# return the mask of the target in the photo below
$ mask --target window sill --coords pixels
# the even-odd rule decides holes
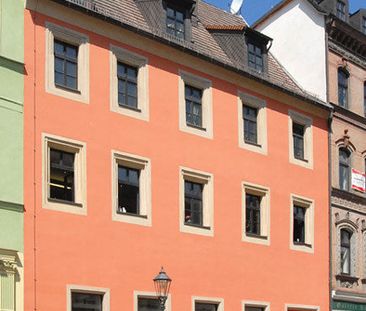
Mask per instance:
[[[304,246],[308,248],[312,248],[312,245],[304,242],[294,242],[292,243],[296,246]]]
[[[119,107],[123,109],[127,109],[137,112],[141,113],[142,111],[141,109],[129,106],[128,105],[118,104]]]
[[[51,198],[47,198],[48,202],[52,203],[56,203],[68,205],[82,208],[84,206],[80,203],[77,203],[65,200]]]
[[[207,131],[206,128],[205,128],[198,126],[188,123],[187,124],[188,128],[189,127],[203,131]]]
[[[211,227],[207,226],[198,225],[190,223],[186,223],[185,221],[184,225],[187,226],[188,226],[201,229],[207,230],[211,230]]]
[[[245,145],[246,144],[260,148],[262,148],[262,145],[261,145],[257,143],[252,142],[248,140],[244,140]]]
[[[252,238],[264,240],[268,240],[268,238],[269,237],[260,235],[249,233],[245,233],[246,236],[250,238]]]
[[[358,282],[359,278],[357,277],[352,276],[348,274],[343,274],[341,273],[336,275],[336,279],[342,281],[346,281],[354,283]]]
[[[147,219],[148,217],[147,215],[133,214],[134,213],[119,212],[118,211],[116,212],[118,216],[119,215],[128,216],[140,218]]]
[[[61,85],[55,83],[55,87],[64,91],[66,91],[71,92],[76,94],[81,95],[81,92],[79,90],[71,88]]]

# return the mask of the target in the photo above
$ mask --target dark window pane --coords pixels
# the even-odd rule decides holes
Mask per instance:
[[[247,143],[248,142],[257,144],[257,114],[258,112],[256,108],[251,107],[244,105],[243,107],[244,127],[244,139]]]
[[[143,298],[139,297],[138,300],[138,311],[159,311],[160,309],[159,299],[149,298]]]
[[[50,178],[49,182],[50,190],[50,198],[72,202],[74,202],[74,164],[75,154],[62,151],[54,149],[50,149]]]
[[[184,11],[178,9],[174,7],[167,7],[166,14],[166,27],[167,33],[168,33],[179,38],[184,39],[185,30],[184,23],[185,16],[184,15]]]
[[[338,71],[338,102],[341,107],[347,108],[348,104],[348,80],[349,74],[343,68],[339,68]]]
[[[262,307],[252,307],[246,306],[245,309],[245,311],[264,311],[264,308]]]
[[[261,218],[260,217],[260,207],[261,197],[259,196],[254,195],[250,194],[246,194],[246,233],[250,233],[252,234],[259,235],[261,234],[260,227]]]
[[[128,213],[138,215],[140,214],[139,205],[139,197],[140,183],[139,185],[140,172],[139,170],[126,167],[122,166],[118,166],[118,202],[117,213]]]
[[[294,122],[293,125],[293,143],[294,153],[294,157],[298,159],[304,159],[304,139],[305,127],[302,125]]]
[[[202,198],[203,190],[203,186],[204,185],[188,181],[185,181],[185,223],[197,225],[202,226],[203,224]]]
[[[186,85],[185,88],[186,111],[186,121],[187,125],[191,125],[199,127],[203,126],[202,125],[202,90]]]
[[[137,102],[138,104],[137,98],[138,92],[137,79],[138,69],[134,67],[119,62],[118,65],[117,75],[118,77],[118,101],[120,105],[126,105],[137,109]]]
[[[98,294],[81,293],[77,293],[73,292],[72,295],[72,311],[102,311],[102,304],[103,296]]]
[[[77,88],[77,67],[78,61],[77,57],[78,51],[78,47],[69,44],[55,39],[54,44],[54,55],[55,53],[54,61],[55,81],[55,85],[65,87],[76,90]]]
[[[350,168],[351,170],[350,163],[350,153],[347,149],[343,148],[339,148],[339,181],[340,189],[348,191],[349,190],[350,176]]]
[[[344,21],[346,20],[346,8],[345,3],[344,3],[341,1],[337,1],[337,17]]]
[[[206,303],[197,303],[196,301],[195,306],[195,311],[217,311],[218,309],[218,304]]]
[[[256,45],[252,42],[249,41],[248,44],[248,63],[249,67],[255,69],[260,72],[262,72],[263,68],[263,52],[261,47],[257,45]]]
[[[294,213],[293,218],[294,216],[293,223],[293,241],[299,243],[305,243],[305,216],[306,210],[304,207],[296,206],[296,204],[293,208]]]
[[[341,241],[340,240],[341,252],[341,272],[345,274],[350,274],[351,256],[351,238],[352,234],[348,231],[344,229],[342,229],[340,233]]]

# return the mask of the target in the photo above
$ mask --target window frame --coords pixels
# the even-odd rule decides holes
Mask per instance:
[[[224,311],[224,300],[223,298],[211,297],[193,296],[192,297],[192,311],[195,311],[195,306],[196,302],[198,303],[202,303],[213,304],[217,305],[217,311]]]
[[[112,220],[115,221],[145,226],[152,226],[151,179],[151,160],[145,157],[116,150],[112,150],[112,163],[111,167],[112,171],[112,213]],[[118,167],[121,165],[133,169],[140,170],[139,185],[139,210],[140,214],[136,215],[131,213],[117,213],[118,199]]]
[[[238,91],[238,129],[239,147],[244,149],[262,154],[267,156],[268,150],[268,146],[267,139],[268,135],[267,130],[267,114],[266,101],[257,97],[251,95],[240,91]],[[244,126],[244,121],[243,114],[244,116],[243,105],[257,109],[257,144],[255,144],[245,141]]]
[[[165,5],[165,29],[167,34],[176,38],[180,40],[186,40],[187,34],[186,35],[187,29],[186,25],[187,13],[187,9],[182,6],[175,4],[177,3],[167,1]],[[176,12],[179,11],[183,16],[183,38],[177,36],[177,31],[176,24],[177,26]],[[174,30],[174,34],[169,33],[168,30],[168,9],[172,9],[175,13],[174,25],[175,24]]]
[[[45,86],[46,92],[54,95],[61,96],[68,99],[88,104],[89,102],[89,37],[85,34],[61,26],[48,22],[45,23],[46,41],[46,67]],[[55,64],[54,43],[56,39],[67,44],[73,45],[78,47],[77,66],[77,89],[75,90],[60,86],[56,86],[55,79]]]
[[[138,311],[138,300],[139,298],[156,299],[157,297],[155,292],[141,291],[137,291],[136,289],[133,293],[133,299],[134,311]],[[171,311],[171,299],[172,301],[171,294],[170,295],[169,293],[165,304],[166,310],[167,311]]]
[[[336,5],[336,16],[340,19],[345,22],[346,20],[346,5],[343,1],[337,0]]]
[[[340,267],[339,267],[341,275],[347,275],[351,276],[352,274],[352,266],[351,262],[352,258],[352,235],[355,233],[349,229],[344,227],[339,229],[340,231],[340,239],[339,243],[340,257],[340,263],[339,261]],[[347,232],[349,235],[349,243],[348,248],[349,252],[348,259],[348,273],[343,271],[343,267],[342,248],[344,246],[342,243],[342,231]]]
[[[212,82],[205,78],[198,76],[194,74],[179,70],[178,92],[179,100],[179,130],[191,134],[197,135],[206,138],[213,139],[213,123]],[[202,123],[201,127],[191,126],[187,124],[186,115],[186,106],[185,87],[186,85],[202,90],[202,98],[201,102],[202,106],[202,112],[201,117]]]
[[[346,68],[342,67],[338,67],[337,72],[337,87],[338,105],[343,108],[345,109],[349,109],[350,100],[349,95],[350,95],[349,91],[350,87],[349,88],[350,78],[350,74],[348,70]],[[345,90],[345,102],[341,104],[340,97],[340,92],[341,88]],[[345,84],[340,79],[340,75],[343,75]]]
[[[247,40],[247,47],[248,63],[247,61],[248,67],[252,70],[254,70],[262,74],[263,73],[265,72],[265,63],[264,48],[263,43],[261,43],[256,40],[249,37]],[[262,68],[256,68],[260,65],[257,64],[257,57],[259,57],[259,56],[256,51],[256,49],[260,49],[260,58],[261,62],[260,67]],[[255,59],[254,63],[250,61],[250,55],[252,55]],[[249,46],[250,48],[250,44],[254,48],[254,52],[251,52]],[[252,63],[255,65],[251,66],[251,64]]]
[[[289,120],[288,124],[289,128],[288,127],[289,143],[289,159],[290,163],[298,165],[309,169],[313,169],[313,156],[314,158],[313,151],[313,122],[312,118],[298,112],[291,110],[288,111]],[[300,159],[295,157],[294,150],[293,125],[294,123],[299,124],[304,126],[304,159]]]
[[[149,71],[148,58],[144,56],[121,47],[110,45],[110,110],[123,115],[145,121],[149,121]],[[118,66],[118,62],[137,69],[137,108],[128,107],[119,105],[118,94],[118,76],[117,72]]]
[[[315,206],[315,201],[311,199],[295,194],[291,194],[290,197],[290,249],[298,251],[301,251],[309,253],[314,253],[315,245],[315,226],[314,222]],[[305,209],[305,243],[296,243],[293,238],[294,236],[294,206],[299,206]]]
[[[264,186],[248,182],[242,182],[242,241],[263,245],[270,246],[270,189]],[[246,232],[246,193],[261,197],[260,206],[260,220],[261,218],[260,227],[260,235],[251,234]]]
[[[120,61],[117,61],[117,73],[118,87],[117,85],[118,93],[118,103],[119,107],[138,111],[142,111],[138,108],[138,67],[130,65]],[[134,97],[136,98],[136,107],[128,104],[128,84],[131,83],[135,85],[136,87],[136,93]],[[124,67],[128,73],[128,69],[131,69],[136,72],[136,77],[130,78],[126,72],[126,76],[121,76],[118,74],[120,66]],[[120,93],[119,83],[121,80],[124,81],[125,85],[126,85],[123,96],[125,97],[127,104],[126,103],[124,104],[120,103],[119,98],[121,91]]]
[[[83,293],[90,294],[103,295],[102,307],[102,311],[110,311],[110,291],[108,288],[104,288],[88,286],[80,285],[69,284],[66,286],[67,306],[67,311],[72,311],[72,293]]]
[[[296,159],[304,161],[305,159],[305,126],[302,124],[298,124],[300,123],[293,122],[292,132],[293,138],[293,149],[294,147],[293,153],[294,151],[294,156]],[[301,141],[301,156],[297,156],[296,153],[296,145],[295,141]],[[296,130],[296,126],[299,129],[301,127],[302,134],[296,133],[295,128]]]
[[[194,169],[189,168],[185,167],[179,167],[179,185],[180,193],[179,197],[180,205],[180,212],[179,223],[180,231],[186,233],[197,234],[212,237],[214,234],[214,194],[213,189],[214,185],[214,178],[212,174]],[[202,226],[191,225],[186,223],[185,218],[185,180],[204,185],[203,186],[202,199]]]
[[[242,303],[242,310],[245,311],[246,311],[246,307],[250,307],[263,308],[263,311],[270,311],[270,304],[271,303],[262,301],[248,300],[243,300]]]
[[[81,215],[87,215],[87,203],[86,205],[87,191],[86,164],[86,144],[83,142],[64,137],[43,133],[42,136],[42,142],[43,146],[42,159],[43,191],[43,208],[58,211],[71,213]],[[49,194],[50,155],[51,148],[75,154],[74,161],[74,202],[70,202],[62,200],[52,199]]]
[[[307,311],[305,310],[312,311],[320,311],[320,307],[318,306],[307,305],[299,304],[290,304],[286,303],[285,306],[285,311],[293,311],[302,310]]]
[[[352,174],[352,152],[350,149],[343,146],[340,146],[338,149],[338,183],[339,189],[345,191],[350,192],[351,190],[351,186],[352,180],[351,182]],[[343,189],[341,185],[341,166],[347,169],[348,180],[347,181],[347,185],[346,189]],[[345,151],[348,155],[348,161],[346,162],[342,162],[341,164],[341,159],[340,155],[341,151]]]

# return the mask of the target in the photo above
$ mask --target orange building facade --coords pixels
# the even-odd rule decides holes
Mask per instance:
[[[109,22],[85,9],[80,10],[51,0],[27,1],[25,16],[25,183],[25,310],[79,310],[76,305],[84,300],[76,294],[100,295],[90,302],[96,310],[124,310],[156,310],[143,306],[144,300],[154,298],[153,278],[162,265],[173,280],[166,310],[256,310],[329,310],[329,216],[328,123],[329,109],[325,104],[270,81],[271,77],[260,78],[257,73],[244,73],[179,48],[179,43],[170,44],[146,35],[147,30],[138,31]],[[124,61],[137,70],[137,109],[121,107],[118,92],[119,61]],[[187,124],[187,85],[201,92],[201,124]],[[244,131],[243,108],[246,103],[257,110],[257,144],[247,143]],[[248,197],[259,199],[259,215],[255,223],[258,233],[248,227]],[[294,152],[295,123],[302,126],[303,157],[299,159]],[[301,237],[295,238],[296,219],[294,213],[299,207],[304,213]],[[67,75],[56,70],[60,59],[70,67]],[[138,209],[133,209],[131,194],[138,187]],[[126,187],[131,190],[123,207],[120,200]],[[201,2],[197,15],[213,8]],[[76,69],[72,67],[73,49],[77,46]]]

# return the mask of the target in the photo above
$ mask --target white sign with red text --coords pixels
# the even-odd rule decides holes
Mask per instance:
[[[358,171],[354,169],[352,169],[352,189],[359,190],[357,191],[365,192],[366,190],[365,191],[366,186],[365,183],[366,177],[365,179],[365,174]]]

